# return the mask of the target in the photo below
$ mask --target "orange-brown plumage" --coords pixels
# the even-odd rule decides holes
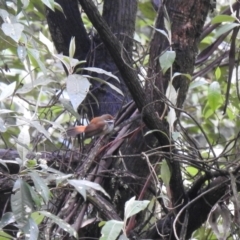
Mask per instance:
[[[103,116],[93,118],[87,126],[77,126],[68,128],[66,132],[68,136],[74,137],[78,135],[79,134],[84,133],[84,136],[87,137],[97,136],[108,133],[112,131],[114,126],[113,125],[113,121],[114,117],[109,114],[108,114],[101,115]]]

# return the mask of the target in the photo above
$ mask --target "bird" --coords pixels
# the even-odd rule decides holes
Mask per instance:
[[[97,117],[93,118],[87,126],[81,126],[69,127],[66,131],[67,136],[71,137],[75,137],[79,134],[83,133],[85,138],[103,135],[111,132],[114,128],[114,118],[112,115],[108,114],[104,114],[104,115]]]

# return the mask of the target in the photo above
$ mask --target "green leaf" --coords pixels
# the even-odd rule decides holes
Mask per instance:
[[[17,53],[19,58],[22,62],[26,59],[27,54],[26,47],[21,45],[18,45],[17,49]]]
[[[203,110],[203,115],[205,119],[207,119],[214,114],[214,110],[213,112],[212,108],[210,108],[208,101]]]
[[[165,52],[161,55],[159,59],[162,70],[164,74],[165,74],[167,70],[171,67],[176,57],[176,52],[174,51],[167,51]]]
[[[0,115],[3,114],[10,113],[14,112],[14,111],[6,109],[0,109]]]
[[[21,0],[22,6],[20,6],[24,9],[26,9],[28,7],[29,3],[30,0]],[[20,10],[18,13],[21,12]],[[19,1],[18,0],[18,2],[19,2]]]
[[[118,240],[131,240],[123,234],[119,236]]]
[[[72,37],[70,42],[69,51],[69,57],[73,58],[75,53],[76,48],[75,41],[75,37]]]
[[[109,222],[108,220],[102,229],[101,232],[102,235],[100,239],[98,240],[113,240],[117,239],[117,238],[121,231],[123,227],[124,223],[121,221],[114,220],[110,220]]]
[[[215,71],[215,76],[216,80],[219,80],[221,76],[221,70],[218,66]]]
[[[214,17],[211,21],[212,24],[215,24],[225,22],[233,22],[237,19],[232,16],[226,15],[218,15]]]
[[[18,23],[3,23],[2,25],[2,29],[5,34],[6,35],[10,37],[16,42],[18,43],[20,39],[22,33],[24,29],[24,26],[22,24]]]
[[[181,136],[180,132],[174,132],[173,130],[172,135],[172,137],[174,141],[178,141],[176,140]]]
[[[200,78],[200,79],[194,81],[190,83],[189,88],[189,89],[193,89],[204,85],[208,84],[208,80],[207,82],[204,78]]]
[[[93,67],[85,67],[87,68],[82,68],[89,71],[98,73],[99,74],[104,74],[112,78],[113,78],[119,82],[120,82],[118,77],[114,75],[110,72],[104,70],[104,69]]]
[[[169,40],[169,38],[168,34],[165,30],[154,28],[155,30],[156,31],[160,33],[164,36]]]
[[[77,111],[78,106],[80,105],[85,98],[88,92],[91,85],[87,78],[81,75],[75,74],[71,74],[73,75],[69,75],[66,79],[66,86],[67,92],[69,96],[70,100],[75,111]]]
[[[53,11],[55,11],[54,4],[54,0],[41,0],[43,4],[44,4]]]
[[[60,183],[61,183],[67,179],[71,178],[73,175],[74,174],[65,174],[67,175],[63,174],[65,175],[59,175],[55,178],[57,187]]]
[[[192,176],[194,176],[200,171],[196,168],[191,166],[187,167],[186,166],[186,171]]]
[[[166,161],[167,160],[163,160],[161,166],[161,177],[165,185],[168,186],[170,181],[171,175],[171,173],[168,165]]]
[[[73,72],[73,68],[77,65],[82,63],[86,61],[80,61],[77,59],[62,55],[63,54],[53,54],[54,58],[55,57],[63,63],[67,70],[69,74],[72,74]]]
[[[43,215],[38,212],[33,212],[31,215],[31,217],[36,223],[38,225],[43,221],[44,217],[44,215]]]
[[[0,229],[1,229],[10,224],[16,221],[13,213],[11,212],[8,212],[4,213],[1,219],[0,224]]]
[[[96,77],[94,77],[87,75],[82,75],[89,78],[90,78],[99,82],[103,84],[105,84],[109,86],[111,88],[117,92],[121,95],[123,96],[123,95],[122,91],[118,88],[116,87],[112,84],[106,81]]]
[[[144,16],[149,19],[153,21],[155,19],[156,15],[156,11],[154,10],[150,1],[141,2],[139,1],[138,5],[139,9]]]
[[[225,24],[219,28],[217,30],[215,36],[215,38],[217,38],[223,34],[231,30],[236,27],[239,27],[240,24],[236,23],[230,23],[228,24],[229,23]]]
[[[176,72],[173,74],[172,81],[175,77],[179,76],[183,76],[187,78],[189,80],[193,79],[191,78],[193,77],[189,74]]]
[[[47,185],[44,181],[38,174],[36,171],[32,171],[29,175],[30,175],[34,183],[34,185],[38,194],[43,198],[46,204],[48,203],[50,196],[50,191]]]
[[[73,237],[78,238],[78,234],[74,228],[69,224],[63,220],[58,217],[54,215],[49,212],[45,211],[39,211],[40,214],[44,215],[44,216],[49,218],[61,228],[65,231],[69,233],[70,235],[71,236],[75,236]]]
[[[110,198],[110,197],[107,193],[99,184],[85,180],[79,180],[71,179],[73,180],[68,180],[69,184],[70,184],[75,187],[75,188],[83,197],[86,202],[86,191],[90,189],[91,188],[95,190],[100,191],[105,195]]]
[[[42,198],[40,198],[40,197],[33,188],[29,186],[29,190],[31,195],[32,200],[33,200],[36,207],[41,207],[41,206],[43,203]]]
[[[30,56],[38,63],[38,65],[43,73],[46,75],[47,75],[47,70],[44,63],[41,61],[40,57],[40,53],[39,51],[35,49],[27,48],[27,51]]]
[[[29,130],[28,126],[23,126],[19,135],[18,134],[17,145],[17,150],[20,157],[23,161],[25,163],[27,159],[27,157],[26,157],[29,151],[28,147],[30,143],[30,137]]]
[[[11,208],[17,223],[20,228],[27,224],[29,218],[34,208],[33,203],[29,189],[30,186],[27,183],[20,179],[18,179],[15,183],[13,187],[13,194],[11,194]]]
[[[169,19],[169,18],[164,17],[164,25],[168,32],[169,37],[170,36],[171,30],[171,23]]]
[[[44,76],[40,76],[40,77],[33,81],[34,82],[24,84],[24,86],[16,91],[18,92],[16,93],[23,94],[27,93],[31,91],[38,86],[44,86],[50,84],[48,83],[56,82],[56,81],[50,78]]]
[[[174,105],[176,104],[176,100],[177,100],[178,93],[175,89],[171,81],[170,81],[167,88],[166,92],[166,96],[169,101]]]
[[[16,86],[16,82],[15,81],[10,84],[4,87],[4,91],[2,91],[0,97],[0,101],[2,101],[11,96],[14,92]]]
[[[50,135],[48,131],[46,131],[44,127],[40,124],[38,120],[33,120],[35,119],[30,120],[26,118],[19,116],[18,115],[18,119],[20,119],[26,122],[30,125],[35,128],[41,133],[45,135],[45,137],[46,137],[51,141],[52,141],[50,137]]]
[[[64,14],[64,12],[61,5],[54,1],[54,8],[58,10],[59,11]]]
[[[149,200],[145,200],[139,201],[140,200],[135,200],[135,197],[132,197],[130,200],[125,203],[124,216],[125,221],[130,217],[145,209],[149,203],[150,202]]]
[[[60,98],[59,100],[65,109],[70,113],[77,119],[81,119],[80,115],[74,110],[72,105],[70,101],[63,98]]]
[[[220,86],[221,85],[217,82],[215,81],[211,83],[209,87],[208,94],[208,103],[211,109],[214,111],[220,107],[223,102]]]
[[[25,240],[38,240],[39,230],[37,225],[33,219],[29,218],[27,224],[23,227],[20,229],[24,232],[25,236]]]
[[[235,111],[233,111],[235,110],[230,107],[227,107],[227,108],[226,112],[229,119],[232,120],[237,119],[235,118],[239,115],[235,113],[237,112]]]
[[[12,236],[3,231],[0,231],[0,240],[9,240],[13,239]]]
[[[16,23],[17,21],[16,17],[11,14],[7,13],[9,12],[3,9],[0,9],[0,16],[4,22],[8,22],[10,21],[12,23]]]

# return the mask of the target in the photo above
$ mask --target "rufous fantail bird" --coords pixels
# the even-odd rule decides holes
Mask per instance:
[[[87,126],[79,126],[71,127],[66,130],[67,135],[71,137],[75,137],[79,134],[84,133],[84,137],[89,137],[103,135],[111,132],[114,128],[114,117],[109,114],[108,114],[101,115],[103,116],[93,118]]]

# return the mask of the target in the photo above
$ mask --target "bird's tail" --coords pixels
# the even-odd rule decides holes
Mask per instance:
[[[85,132],[86,126],[74,126],[76,127],[71,127],[66,130],[66,132],[67,136],[72,137],[76,137],[78,134],[83,133]]]

